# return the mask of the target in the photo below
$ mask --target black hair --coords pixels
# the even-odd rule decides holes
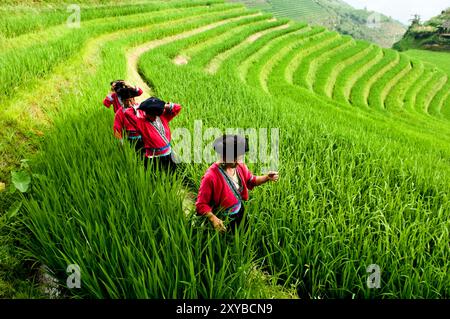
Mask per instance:
[[[133,88],[127,87],[120,87],[116,89],[116,91],[117,95],[123,100],[125,100],[133,98],[137,96],[138,96],[138,92]]]
[[[118,80],[111,82],[111,87],[112,85],[114,90],[117,94],[119,90],[124,88],[128,88],[130,86],[127,86],[125,82],[122,80]]]
[[[115,80],[111,82],[110,83],[111,87],[114,83],[121,82],[126,82],[123,80]]]

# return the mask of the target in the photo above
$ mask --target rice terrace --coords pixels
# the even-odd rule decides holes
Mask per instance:
[[[441,17],[409,28],[399,51],[292,18],[294,1],[234,1],[212,0],[122,0],[35,1],[5,0],[0,6],[0,142],[0,298],[175,299],[449,299],[450,295],[450,96],[449,8],[443,8]],[[246,144],[244,165],[236,156],[229,162],[225,148],[233,136],[235,145]],[[434,51],[410,45],[414,40],[417,32],[436,32],[426,45]],[[239,209],[226,211],[230,221],[215,210],[236,194]],[[303,14],[321,16],[320,1],[311,0]],[[165,146],[151,146],[150,129],[160,133]],[[115,128],[120,116],[136,125],[136,130]],[[142,139],[142,149],[128,142]],[[218,153],[224,161],[214,165]],[[231,218],[239,210],[240,221]]]

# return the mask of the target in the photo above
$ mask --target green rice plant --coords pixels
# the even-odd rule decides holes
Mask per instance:
[[[165,77],[158,75],[156,67],[151,67],[154,65],[154,61],[164,61],[164,56],[158,52],[164,53],[164,48],[162,48],[151,54],[143,57],[142,63],[142,67],[147,66],[147,71],[144,71],[144,75],[149,78],[150,78],[160,84],[159,87],[165,89],[161,93],[169,96],[170,95],[175,94],[180,99],[189,99],[189,93],[194,91],[198,93],[198,92],[202,91],[197,81],[187,83],[185,82],[179,83],[180,87],[177,87],[176,83],[171,82]],[[219,91],[216,99],[211,97],[211,93],[214,92],[211,88],[218,86],[215,82],[215,78],[209,78],[211,83],[207,82],[203,82],[203,84],[208,83],[205,91],[210,93],[208,96],[208,101],[215,100],[219,105],[235,105],[233,106],[239,105],[239,99],[242,98],[242,89],[229,89],[232,84],[227,81],[222,83],[225,87],[226,92],[232,91],[235,93],[231,95],[223,96]],[[295,126],[297,130],[296,129],[296,134],[299,134],[298,129],[299,125],[293,125],[291,121],[295,118],[300,118],[308,122],[315,116],[295,117],[290,117],[290,114],[281,112],[280,107],[282,106],[287,109],[292,109],[292,105],[286,100],[282,100],[287,103],[277,103],[278,107],[277,108],[263,107],[269,113],[267,117],[273,120],[273,118],[270,112],[274,112],[276,110],[277,114],[276,116],[279,120],[280,123],[291,123],[290,125]],[[223,128],[224,122],[222,122],[222,117],[216,117],[208,115],[211,113],[211,115],[217,112],[213,105],[206,102],[202,105],[198,98],[195,102],[198,102],[198,109],[201,113],[203,118],[208,119],[208,124],[212,122],[212,125],[218,125]],[[242,127],[246,127],[246,123],[248,120],[253,121],[260,121],[260,120],[264,121],[264,118],[257,117],[256,120],[253,116],[246,119],[229,113],[228,120],[236,124],[236,126]],[[273,224],[272,227],[267,226],[266,220],[273,215],[262,215],[265,217],[257,217],[256,220],[261,221],[262,225],[260,226],[267,230],[272,234],[275,230],[284,229],[281,224],[277,224],[276,227]],[[263,203],[264,199],[269,199],[270,195],[266,193],[253,203],[258,206],[254,208],[256,212],[260,212],[267,209]],[[192,75],[197,74],[194,67],[185,67],[187,68],[178,69],[177,72],[180,72]],[[247,102],[246,107],[247,113],[251,113],[253,109],[257,110],[256,104],[250,103],[251,99],[244,99]],[[278,198],[282,195],[279,194],[283,194],[286,192],[281,192],[281,189],[287,190],[286,185],[281,185],[279,191],[275,191],[271,190],[270,194],[272,194]],[[285,258],[295,258],[298,254],[289,253],[285,251],[286,247],[283,246],[284,250],[283,251],[283,255]],[[292,259],[288,259],[285,263],[280,264],[280,266],[288,264],[291,265],[295,264],[295,262],[292,262]],[[314,278],[314,280],[321,280],[318,278],[324,278],[324,274],[322,273]],[[308,109],[301,113],[305,114],[308,112],[313,112],[314,108],[306,108]],[[258,97],[253,97],[258,100],[257,106],[258,105],[261,107],[260,103],[264,103]],[[298,211],[298,207],[300,207],[296,201],[295,204],[292,208]],[[290,154],[299,154],[295,150],[287,151]],[[281,114],[286,114],[285,121],[280,119]],[[275,238],[270,242],[279,243],[279,238]],[[274,263],[270,262],[271,266],[267,269],[276,269],[274,266]],[[383,167],[381,168],[377,167],[377,170],[384,171],[388,167]],[[278,273],[291,273],[288,271],[281,271],[277,268]],[[276,219],[277,221],[286,220],[290,220],[285,217],[283,218]],[[313,184],[310,186],[321,184],[317,181],[315,182],[310,182]],[[280,212],[284,210],[277,206],[276,211]],[[197,178],[196,179],[200,178],[202,169],[200,170],[200,174],[196,173]],[[349,274],[346,274],[345,279],[348,283],[349,278]],[[311,136],[317,136],[317,133],[313,132],[310,132]],[[286,145],[296,145],[298,144],[286,142]],[[359,267],[360,271],[364,272],[365,271],[364,267]],[[378,191],[382,192],[386,191],[386,188],[382,188]],[[301,131],[300,135],[304,136],[308,134]],[[300,170],[300,171],[311,172],[308,169]],[[292,198],[302,198],[305,196],[296,196]],[[405,184],[405,190],[407,190],[409,184]],[[347,293],[341,291],[341,296],[343,296]],[[299,229],[294,227],[290,228],[293,225],[290,225],[289,229]],[[347,162],[344,160],[337,162],[342,163],[340,164]],[[321,155],[318,155],[321,159],[325,158]],[[372,176],[379,176],[377,172]],[[285,182],[292,185],[292,181]],[[364,240],[365,236],[361,236],[361,240]],[[337,251],[340,251],[342,247],[338,247]],[[196,115],[191,112],[191,117]],[[374,205],[376,206],[378,205],[375,200]],[[386,165],[389,165],[390,168],[392,166],[386,162]],[[297,109],[297,112],[300,112],[301,109]],[[367,130],[361,129],[361,133],[362,132]],[[361,163],[365,163],[365,160],[362,160]],[[355,191],[360,187],[356,186]],[[354,269],[354,266],[351,266],[350,269]],[[330,282],[333,282],[334,279],[330,279]],[[220,77],[216,80],[220,82]],[[317,163],[317,161],[312,161],[312,163]],[[363,283],[359,285],[363,288]],[[367,291],[367,296],[371,296],[370,295]],[[310,130],[310,127],[307,127],[306,129]],[[402,293],[408,293],[406,290]],[[302,104],[303,107],[306,107],[306,105]],[[262,236],[263,239],[268,237]],[[354,259],[359,262],[358,258]],[[329,291],[333,291],[332,287]],[[282,92],[283,95],[287,92]],[[343,172],[346,171],[343,167]],[[267,259],[271,259],[267,256],[266,257]],[[174,50],[172,47],[170,51]],[[367,186],[369,190],[371,187]],[[358,216],[356,213],[354,217]],[[237,96],[238,100],[234,97]],[[355,122],[349,121],[354,124]],[[336,292],[331,293],[334,295]],[[228,82],[228,85],[224,84]],[[404,175],[408,177],[408,174]],[[305,180],[309,180],[306,177]],[[345,183],[341,184],[345,186]],[[267,207],[271,207],[269,204]],[[353,223],[349,223],[350,226]],[[304,245],[300,246],[304,248]],[[350,247],[354,247],[352,244]],[[432,293],[430,290],[428,293]],[[298,233],[303,233],[301,232],[295,232]],[[354,243],[350,240],[349,242]],[[370,129],[366,131],[371,131]],[[342,149],[347,149],[346,147]],[[286,202],[285,200],[281,202]],[[414,216],[419,216],[418,214]],[[289,270],[294,270],[293,268]],[[368,180],[367,183],[370,183]],[[292,211],[292,209],[290,210],[287,211]],[[270,251],[273,253],[273,250]],[[298,159],[296,162],[298,163]],[[395,181],[393,185],[396,183]],[[311,205],[311,203],[308,204]],[[372,184],[367,184],[368,185]]]
[[[374,46],[372,50],[365,56],[360,60],[344,69],[338,77],[335,84],[336,89],[332,98],[342,103],[349,104],[350,99],[351,91],[356,82],[364,75],[366,71],[376,64],[382,59],[383,55],[382,49],[378,47]]]
[[[403,110],[406,100],[406,95],[408,91],[420,77],[424,70],[423,63],[417,60],[411,60],[411,71],[404,76],[394,87],[392,91],[388,95],[386,98],[386,109],[392,111],[399,110]]]
[[[215,56],[236,46],[243,41],[254,34],[262,31],[277,27],[286,23],[285,21],[280,20],[269,22],[267,21],[260,24],[251,28],[246,29],[236,35],[232,35],[232,37],[221,42],[216,43],[209,47],[203,49],[202,51],[198,52],[198,59],[195,63],[202,66],[202,67],[206,68],[209,62],[213,60]]]
[[[294,36],[289,34],[283,37],[274,39],[275,40],[271,41],[264,46],[250,53],[240,64],[237,68],[239,77],[243,82],[247,82],[248,78],[248,74],[253,65],[262,57],[265,57],[270,50],[274,50],[274,47],[280,47],[286,44],[291,43],[291,41],[298,40],[305,38],[317,33],[323,32],[323,30],[313,29],[306,27],[307,28],[302,28],[300,34]]]
[[[351,100],[352,105],[357,106],[364,107],[368,107],[368,97],[370,93],[371,86],[388,71],[398,63],[399,59],[399,55],[396,51],[384,49],[384,55],[383,59],[376,64],[367,71],[355,84],[351,92]]]
[[[247,17],[241,15],[238,20],[199,34],[193,37],[188,38],[184,41],[189,41],[189,46],[188,46],[176,54],[190,58],[197,56],[199,51],[200,51],[206,46],[210,45],[219,39],[221,39],[225,36],[228,36],[232,33],[236,32],[236,27],[247,25],[265,20],[267,20],[268,16],[260,14],[256,14],[255,16],[251,15]],[[174,57],[176,55],[174,52]]]
[[[248,266],[238,263],[229,264],[227,255],[234,256],[229,244],[217,240],[217,245],[204,245],[213,241],[219,237],[214,232],[188,228],[183,212],[178,208],[181,200],[178,194],[180,182],[167,175],[167,180],[154,180],[154,183],[149,183],[150,174],[144,174],[142,170],[135,170],[136,174],[125,174],[120,177],[118,182],[125,186],[132,179],[140,179],[143,184],[135,183],[135,192],[124,186],[116,193],[119,206],[111,202],[104,202],[103,221],[97,218],[102,208],[89,203],[90,199],[96,201],[92,196],[103,196],[105,190],[95,189],[99,185],[115,188],[113,181],[118,175],[112,172],[126,171],[129,164],[138,162],[130,149],[126,153],[117,152],[117,146],[111,139],[109,120],[105,118],[103,125],[95,130],[104,132],[95,138],[85,135],[92,127],[94,118],[98,118],[99,111],[93,112],[90,119],[69,111],[59,124],[61,131],[54,135],[53,142],[46,143],[50,150],[61,144],[63,136],[76,139],[78,143],[71,145],[76,148],[56,153],[54,160],[60,164],[54,166],[50,162],[46,176],[67,171],[67,196],[80,186],[83,190],[78,201],[65,201],[71,205],[80,206],[74,213],[74,224],[69,222],[62,228],[55,227],[50,233],[55,237],[62,236],[68,240],[62,242],[63,254],[48,246],[45,252],[39,251],[37,255],[50,257],[44,263],[51,265],[57,277],[64,277],[65,263],[88,255],[101,257],[105,261],[96,266],[83,258],[79,263],[80,269],[90,269],[89,273],[83,273],[84,290],[78,292],[79,296],[140,298],[159,297],[195,298],[200,296],[212,298],[246,296],[247,292],[232,287],[246,287],[247,278],[253,266],[251,256],[245,254],[244,245],[239,249],[236,258],[245,261]],[[89,168],[90,176],[83,175],[88,171],[82,170],[73,170],[74,165],[81,168],[89,157],[88,152],[81,157],[74,157],[72,161],[66,161],[63,157],[82,151],[88,145],[93,146],[91,156],[105,156],[114,161],[122,168],[111,166],[109,171],[97,160],[99,170]],[[115,50],[105,48],[106,60],[110,62],[102,68],[103,72],[115,72],[113,65],[117,65],[117,52],[122,47],[115,42]],[[161,201],[160,210],[166,214],[169,210],[178,211],[181,223],[164,215],[155,214],[156,202],[151,204],[149,214],[142,214],[154,197]],[[64,220],[57,219],[62,216],[67,221],[67,215],[56,214],[45,220],[34,214],[35,222],[57,225]],[[98,108],[96,98],[100,96],[93,91],[94,95],[87,95],[83,104],[88,108]],[[160,196],[157,188],[164,184],[172,184],[171,191],[164,187],[160,191],[176,200],[172,205],[166,206],[171,200]],[[102,85],[105,74],[100,74],[86,85],[85,90],[92,89],[91,84]],[[52,241],[46,237],[49,232],[42,232],[33,224],[26,225],[35,229],[34,237]],[[180,258],[191,250],[178,246],[183,243],[197,250],[192,258]],[[84,251],[80,251],[79,241],[71,241],[69,237],[76,238],[80,236],[88,242]],[[161,222],[179,228],[175,233],[188,237],[178,239]],[[149,232],[151,237],[135,237],[136,232],[131,230],[130,225],[138,226],[137,233]],[[133,210],[126,213],[128,217],[124,221],[122,213],[116,215],[123,207],[127,209],[133,205]],[[134,268],[117,268],[117,262],[124,260]],[[131,240],[125,247],[122,242],[125,228]],[[100,154],[95,149],[105,144],[110,145]],[[162,265],[170,264],[175,265],[172,273]],[[33,246],[33,241],[29,241],[30,249],[40,250],[40,245]],[[63,207],[45,201],[53,207],[52,212]],[[142,209],[134,204],[135,200],[142,201]],[[102,224],[109,229],[105,232],[98,228]],[[45,185],[46,192],[52,192],[50,185]],[[142,267],[136,267],[139,260],[144,263]],[[69,125],[67,121],[71,116],[73,125]],[[112,254],[101,253],[104,248]],[[179,264],[187,265],[186,272]],[[111,158],[110,154],[116,154],[116,160]],[[112,240],[113,234],[122,234]],[[78,103],[77,99],[72,99],[71,103]],[[201,267],[195,271],[195,263]],[[121,245],[122,249],[118,250],[117,244]],[[212,267],[205,268],[206,263]],[[163,244],[164,238],[168,244]],[[136,254],[137,249],[142,253]]]
[[[68,92],[68,88],[64,84],[72,78],[77,69],[76,67],[70,67],[66,68],[69,75],[65,75],[63,70],[66,69],[60,66],[58,75],[48,81],[48,83],[41,82],[41,86],[32,91],[28,91],[22,95],[20,91],[17,100],[13,99],[4,104],[2,114],[1,120],[5,127],[2,133],[2,138],[7,138],[6,143],[1,143],[0,152],[6,165],[2,166],[1,175],[9,175],[8,168],[20,162],[20,156],[28,153],[25,149],[42,135],[43,126],[46,120],[40,108],[49,112],[59,108],[57,105],[59,102],[55,100],[59,94],[51,93],[43,86],[46,85],[60,91]],[[198,26],[202,23],[198,16],[193,19],[189,17],[184,20],[175,19],[171,22],[167,22],[153,25],[157,32],[149,33],[154,37],[163,34],[168,31],[176,33],[180,26],[176,26],[181,22],[187,23],[186,27],[190,27],[194,28]],[[85,60],[74,58],[75,61],[81,65],[77,68],[85,70],[86,66],[90,66],[97,63],[90,58]],[[221,14],[221,18],[232,18],[239,14],[233,10]],[[131,29],[128,31],[119,33],[123,36],[133,35],[137,29]],[[95,45],[95,41],[91,40],[86,55]],[[142,33],[152,29],[152,27],[137,30]],[[36,100],[36,94],[42,94],[42,99]],[[112,34],[111,40],[115,40],[118,34]],[[22,112],[24,106],[30,112]],[[205,23],[214,21],[214,19],[208,19]],[[76,86],[71,90],[79,92]],[[105,86],[103,90],[107,91],[109,87]],[[26,122],[28,119],[31,123],[20,124]],[[73,61],[66,61],[69,65]],[[83,76],[90,76],[88,72]],[[41,135],[36,137],[36,132]],[[78,79],[71,81],[79,81],[80,76]],[[109,83],[110,79],[104,82]],[[162,28],[158,32],[157,28]],[[194,23],[188,23],[190,21]]]
[[[372,112],[371,113],[364,114],[367,119],[384,122],[392,120],[391,125],[398,127],[402,125],[402,130],[418,137],[416,133],[420,131],[420,136],[424,137],[430,133],[429,138],[430,144],[434,139],[435,134],[430,132],[434,131],[443,138],[447,138],[447,134],[448,130],[443,124],[436,121],[432,121],[430,118],[422,119],[412,115],[402,114],[402,119],[394,115],[388,117],[386,113],[380,114]],[[288,55],[281,60],[269,79],[269,87],[276,91],[271,91],[271,93],[277,96],[281,92],[290,92],[290,90],[286,91],[286,87],[280,87],[289,84],[286,79],[286,75],[285,74],[292,62],[292,58]],[[328,105],[330,101],[319,96],[315,97],[310,97],[311,100],[316,100],[318,104],[323,104]],[[306,94],[309,92],[303,89],[302,94]],[[296,87],[295,90],[301,90],[301,88]],[[334,105],[340,105],[334,101]],[[292,52],[291,55],[295,55]]]
[[[331,57],[324,63],[320,67],[317,71],[314,83],[314,91],[319,94],[325,95],[331,98],[335,87],[336,81],[340,73],[347,67],[368,54],[373,49],[368,42],[357,41],[354,45]]]
[[[423,72],[421,75],[420,79],[413,84],[409,89],[406,94],[405,99],[405,107],[408,111],[416,113],[415,106],[418,94],[423,87],[424,86],[429,82],[433,74],[431,69],[429,67],[423,66]]]
[[[385,100],[391,89],[397,84],[399,80],[403,77],[410,71],[411,67],[411,63],[409,59],[406,55],[400,55],[400,59],[397,65],[388,71],[373,84],[368,97],[368,105],[372,108],[383,110],[386,108],[385,104]]]
[[[438,91],[442,89],[446,83],[448,78],[442,71],[435,70],[431,79],[418,93],[415,107],[418,112],[423,112],[428,113],[429,104]]]
[[[227,25],[205,32],[199,34],[166,46],[165,47],[165,52],[172,58],[178,55],[188,57],[193,56],[193,60],[188,63],[191,65],[196,65],[197,60],[195,57],[200,55],[196,51],[203,50],[209,46],[223,41],[222,34],[224,29],[228,30],[227,35],[236,34],[237,30],[232,28],[227,23]],[[272,39],[278,39],[289,35],[297,31],[305,29],[305,25],[297,24],[274,31],[264,35],[256,41],[248,45],[241,49],[223,62],[227,67],[222,69],[224,69],[226,74],[230,75],[235,72],[235,67],[228,67],[231,62],[237,63],[234,61],[241,56],[245,52],[252,53],[256,47],[264,47],[264,44]],[[263,16],[251,18],[251,20],[258,18],[257,21],[259,21],[267,18]],[[239,20],[231,24],[241,25],[243,21]],[[217,33],[221,37],[216,37]]]
[[[312,91],[312,89],[314,78],[318,65],[323,61],[337,52],[344,49],[348,46],[353,44],[352,38],[348,37],[336,38],[333,42],[326,44],[321,44],[316,47],[314,51],[312,51],[308,54],[303,57],[302,62],[298,67],[298,69],[294,72],[293,77],[294,83],[300,86],[302,86]]]
[[[231,39],[236,35],[242,32],[248,32],[250,29],[261,26],[266,24],[270,17],[270,15],[259,15],[253,18],[250,23],[240,24],[236,25],[236,28],[225,27],[223,32],[218,32],[210,35],[206,34],[201,34],[195,37],[196,41],[191,44],[184,49],[180,51],[180,55],[190,57],[192,61],[191,63],[197,63],[198,58],[202,58],[202,52],[207,51],[207,48],[212,48],[218,44]],[[193,41],[193,39],[189,39],[188,41]]]
[[[441,114],[447,119],[449,119],[450,117],[450,102],[449,95],[447,94],[446,98],[442,104],[441,110]]]
[[[447,81],[447,82],[442,88],[435,96],[432,100],[429,107],[429,112],[431,115],[442,116],[442,110],[446,100],[449,98],[450,90],[450,84],[448,80]]]
[[[263,88],[267,90],[265,86],[266,80],[275,64],[283,54],[301,47],[306,49],[313,45],[315,39],[331,37],[333,36],[322,33],[323,29],[312,30],[302,34],[285,39],[273,46],[262,55],[254,65],[248,70],[247,77],[247,84]],[[278,57],[274,59],[275,52],[277,53]]]
[[[263,36],[256,41],[252,43],[224,61],[222,69],[224,74],[233,75],[243,80],[244,80],[248,67],[243,65],[249,65],[262,51],[266,50],[275,43],[294,35],[297,36],[304,33],[308,30],[307,25],[295,23],[297,24],[292,24],[287,27],[270,33]]]
[[[156,12],[161,16],[169,15],[174,12],[184,9],[200,7],[207,5],[214,4],[206,1],[180,2],[173,2],[174,6],[167,6],[167,3],[160,3],[162,6],[154,5],[159,3],[154,1],[151,6],[143,5],[139,10],[132,14],[127,14],[127,7],[119,6],[114,7],[113,14],[108,15],[100,15],[95,19],[86,19],[85,12],[81,10],[83,19],[79,21],[81,29],[91,29],[99,24],[113,23],[116,22],[116,26],[112,28],[117,28],[124,23],[130,29],[134,23],[141,26],[143,24],[138,21],[144,17],[154,16]],[[28,47],[60,38],[68,33],[79,32],[80,28],[71,28],[67,26],[67,22],[56,26],[29,33],[3,41],[3,46],[5,50],[9,50],[19,48]],[[223,7],[220,2],[215,2],[218,5]],[[243,8],[235,7],[236,11]],[[211,5],[205,8],[212,8]],[[101,11],[96,14],[102,14]],[[251,12],[247,10],[245,12]]]
[[[304,45],[300,46],[295,56],[293,56],[291,61],[287,68],[286,77],[287,82],[291,84],[295,83],[295,77],[299,68],[302,63],[304,58],[309,56],[315,52],[321,49],[325,46],[338,40],[340,36],[336,33],[332,32],[326,32],[310,38]]]
[[[237,54],[241,51],[247,47],[251,46],[253,42],[258,42],[260,38],[269,35],[269,36],[275,32],[289,28],[289,26],[287,23],[279,26],[258,32],[252,35],[237,45],[221,53],[208,63],[207,70],[210,73],[216,73],[221,67],[224,61],[228,60],[232,56]]]

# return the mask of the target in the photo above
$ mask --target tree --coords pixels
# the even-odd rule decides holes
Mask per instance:
[[[421,18],[419,14],[415,14],[411,20],[410,19],[411,23],[411,26],[414,26],[421,25]]]

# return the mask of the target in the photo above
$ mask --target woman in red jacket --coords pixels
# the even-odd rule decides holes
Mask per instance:
[[[130,121],[125,115],[128,109],[130,113],[135,114],[139,104],[135,102],[135,98],[139,93],[132,88],[122,88],[117,91],[117,94],[120,98],[123,103],[123,107],[120,107],[115,114],[114,124],[113,128],[115,137],[117,137],[121,142],[122,145],[124,137],[132,144],[134,144],[136,151],[143,156],[143,149],[144,147],[141,136],[137,130],[135,123]]]
[[[278,181],[278,172],[270,172],[266,175],[262,176],[254,176],[243,162],[243,158],[248,149],[248,143],[246,139],[238,135],[225,135],[215,140],[214,147],[220,157],[219,161],[211,165],[203,177],[201,183],[196,204],[197,214],[208,218],[213,225],[215,229],[221,232],[227,231],[222,219],[225,218],[229,220],[231,229],[236,227],[242,220],[244,213],[244,201],[248,200],[250,190],[269,181]]]
[[[145,160],[144,164],[146,169],[150,160],[170,169],[175,169],[176,164],[172,159],[171,134],[169,123],[173,118],[179,114],[182,108],[179,104],[171,103],[167,103],[155,97],[151,97],[140,104],[137,110],[130,108],[125,112],[125,116],[128,120],[136,129],[141,136],[145,151]]]
[[[125,88],[129,88],[133,89],[136,93],[136,96],[140,96],[143,92],[141,88],[135,87],[133,87],[129,85],[123,80],[115,80],[110,83],[111,85],[111,90],[110,94],[107,95],[103,101],[104,106],[108,108],[110,108],[112,104],[113,105],[114,113],[118,113],[117,112],[120,108],[124,107],[122,98],[117,93],[119,89]]]

